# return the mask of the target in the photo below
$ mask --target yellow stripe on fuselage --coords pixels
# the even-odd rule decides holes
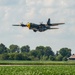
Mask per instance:
[[[27,23],[27,26],[30,30],[30,23]]]

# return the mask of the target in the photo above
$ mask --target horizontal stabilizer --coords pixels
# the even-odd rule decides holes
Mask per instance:
[[[56,26],[61,25],[66,23],[55,23],[50,25],[51,26]]]
[[[52,29],[60,29],[58,28],[49,28]]]

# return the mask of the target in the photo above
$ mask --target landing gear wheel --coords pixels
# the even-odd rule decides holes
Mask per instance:
[[[37,32],[37,30],[32,30],[35,32]]]

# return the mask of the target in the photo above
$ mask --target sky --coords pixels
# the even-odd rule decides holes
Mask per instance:
[[[0,0],[0,43],[6,44],[4,45],[8,47],[12,44],[14,44],[20,46],[20,47],[25,45],[29,45],[31,49],[35,49],[36,47],[41,45],[42,46],[50,46],[54,52],[58,51],[62,48],[66,48],[66,47],[72,50],[72,53],[75,53],[75,4],[74,0]],[[15,24],[19,24],[23,22],[25,24],[27,24],[29,22],[40,24],[42,22],[46,24],[49,17],[51,19],[51,23],[60,23],[62,22],[66,24],[62,25],[61,25],[56,28],[60,28],[57,30],[48,30],[44,32],[36,32],[36,33],[31,30],[29,30],[29,29],[25,27],[26,28],[18,27],[14,27],[11,25]]]

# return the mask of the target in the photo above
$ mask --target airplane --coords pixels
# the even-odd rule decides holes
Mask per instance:
[[[38,32],[43,32],[50,29],[60,29],[58,28],[51,28],[51,26],[56,26],[61,25],[66,23],[55,23],[51,24],[50,21],[50,17],[47,22],[47,24],[39,23],[41,24],[29,23],[29,22],[26,24],[21,23],[20,25],[12,25],[15,26],[28,27],[28,28],[33,30],[35,32],[40,31]]]

